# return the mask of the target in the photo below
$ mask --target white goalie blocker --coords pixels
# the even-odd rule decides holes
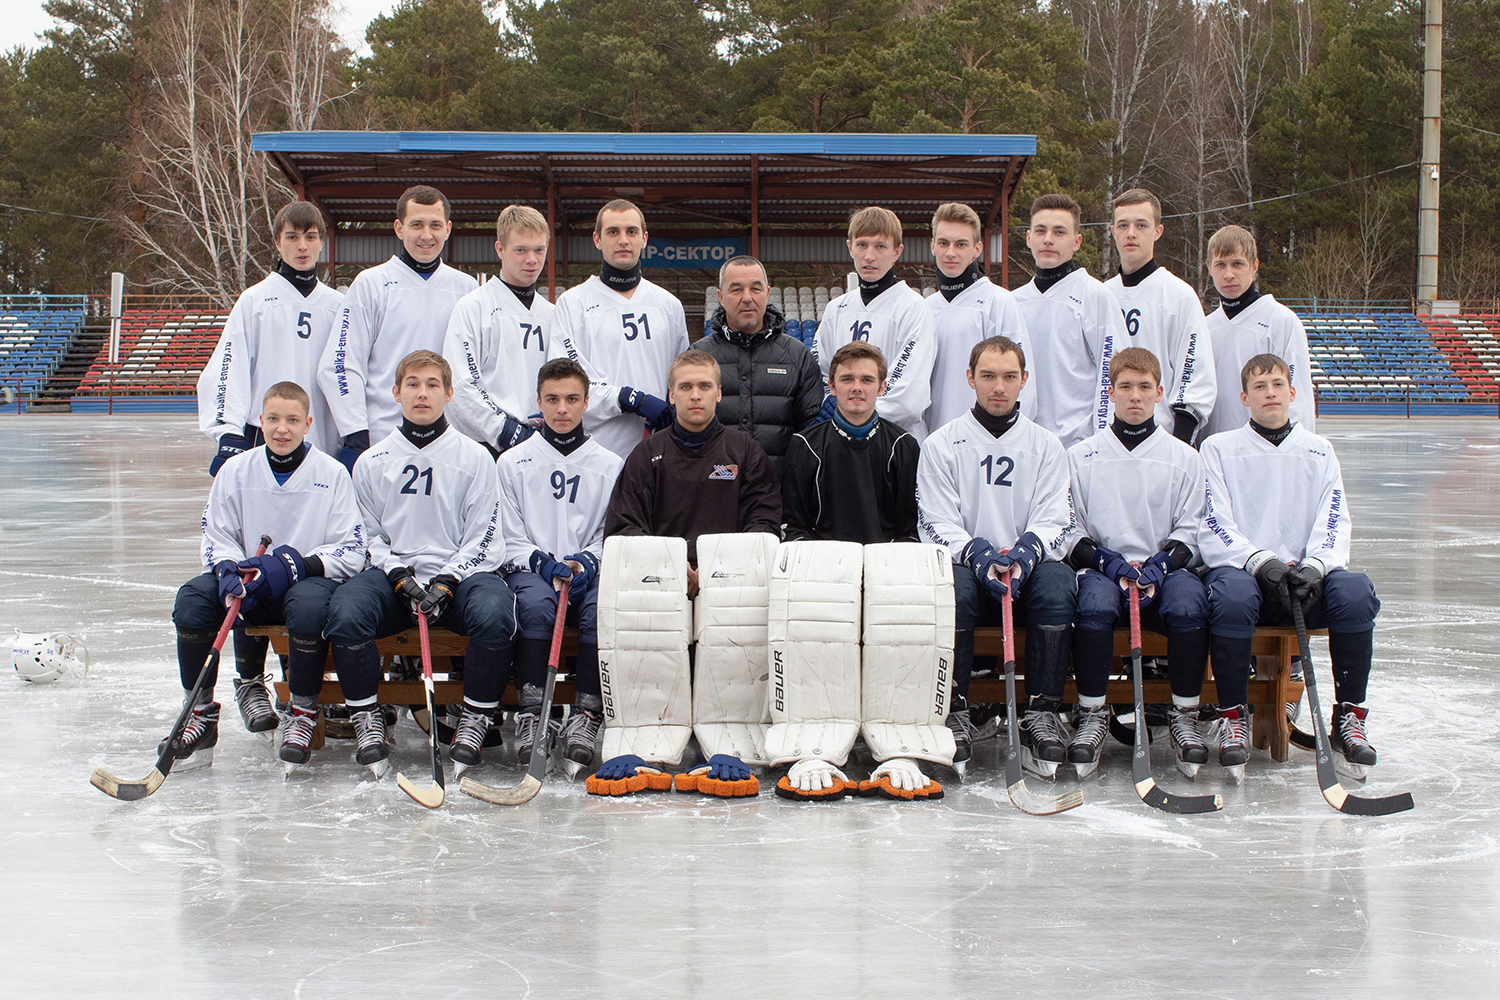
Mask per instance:
[[[721,753],[737,757],[748,764],[766,764],[765,732],[769,719],[768,698],[769,656],[767,638],[767,624],[771,570],[780,540],[770,533],[706,534],[697,539],[699,592],[695,604],[695,651],[693,677],[693,728],[705,758]]]
[[[613,536],[605,540],[597,608],[600,677],[605,719],[603,759],[631,753],[651,762],[673,765],[679,763],[693,728],[688,646],[692,625],[692,607],[687,596],[687,544],[683,538]]]
[[[801,541],[781,544],[777,552],[770,580],[768,635],[771,657],[770,727],[766,736],[766,754],[772,765],[816,758],[838,765],[845,763],[860,729],[860,595],[864,562],[863,545],[836,541]]]
[[[914,543],[889,543],[864,546],[864,612],[862,698],[862,731],[866,745],[877,761],[908,757],[951,766],[956,749],[952,732],[946,726],[952,677],[955,618],[955,600],[951,557],[944,546]]]

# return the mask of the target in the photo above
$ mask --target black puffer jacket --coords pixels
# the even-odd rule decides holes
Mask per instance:
[[[725,310],[720,306],[710,319],[711,334],[693,346],[712,354],[721,366],[723,397],[716,412],[723,425],[737,428],[758,442],[778,469],[794,432],[807,426],[818,416],[824,396],[823,381],[816,359],[800,341],[785,334],[785,318],[774,304],[768,304],[763,330],[749,335],[727,329]]]

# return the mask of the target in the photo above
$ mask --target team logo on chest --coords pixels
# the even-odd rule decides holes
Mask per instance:
[[[707,477],[710,480],[725,480],[732,481],[737,479],[738,469],[738,464],[722,465],[716,464]]]

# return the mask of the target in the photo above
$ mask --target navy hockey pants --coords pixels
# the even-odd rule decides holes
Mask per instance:
[[[316,664],[319,687],[328,646],[323,638],[331,598],[339,583],[322,577],[310,577],[296,584],[279,600],[258,602],[247,611],[243,610],[235,632],[237,647],[242,626],[287,625],[293,664],[305,659]],[[179,672],[184,689],[192,689],[227,611],[219,598],[217,576],[206,571],[185,583],[176,594],[172,618],[178,634]],[[263,659],[257,660],[237,659],[243,679],[258,679],[263,673]],[[206,680],[203,698],[207,700],[217,680],[217,668]]]

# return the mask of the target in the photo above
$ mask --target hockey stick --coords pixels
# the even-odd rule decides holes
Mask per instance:
[[[1301,602],[1291,595],[1284,581],[1282,585],[1283,594],[1291,609],[1303,664],[1304,684],[1313,720],[1316,745],[1316,769],[1318,781],[1324,798],[1334,808],[1346,814],[1373,816],[1386,815],[1414,809],[1414,801],[1410,793],[1405,792],[1383,797],[1363,797],[1350,794],[1340,783],[1332,757],[1331,744],[1322,715],[1317,693],[1314,665],[1310,655],[1310,647]]]
[[[132,782],[122,781],[102,767],[96,769],[91,776],[90,783],[108,795],[118,799],[130,801],[138,800],[153,794],[165,780],[175,762],[180,739],[211,669],[216,667],[220,659],[221,650],[239,615],[242,597],[234,597],[228,606],[227,613],[193,687],[185,699],[183,707],[162,747],[155,766],[145,778]],[[255,556],[263,556],[273,541],[269,535],[262,535]],[[246,573],[244,579],[252,579],[252,574]]]
[[[429,718],[432,722],[428,730],[432,776],[432,786],[425,790],[419,788],[399,772],[397,779],[398,786],[417,802],[430,809],[437,809],[443,805],[445,798],[445,778],[438,748],[438,729],[434,707],[435,695],[427,615],[419,610],[417,615],[426,701]]]
[[[1084,799],[1081,790],[1076,789],[1054,797],[1043,796],[1031,791],[1026,784],[1022,773],[1016,703],[1013,604],[1015,582],[1013,578],[1007,582],[1007,594],[1001,602],[1002,610],[1004,666],[1006,687],[1008,741],[1005,764],[1007,791],[1012,802],[1019,810],[1035,815],[1047,815],[1063,812],[1083,804]]]
[[[1157,786],[1151,772],[1148,727],[1145,720],[1142,673],[1142,645],[1140,619],[1140,595],[1138,587],[1133,580],[1128,586],[1131,652],[1134,693],[1135,727],[1132,774],[1137,794],[1147,805],[1172,813],[1185,814],[1205,813],[1223,809],[1222,795],[1192,796],[1170,795]]]
[[[528,768],[520,783],[506,787],[489,786],[467,776],[461,776],[459,786],[461,791],[471,796],[494,804],[514,806],[529,802],[539,793],[548,768],[549,725],[571,583],[565,580],[557,593],[557,609],[549,656],[548,669],[540,715],[539,735],[533,746]]]

